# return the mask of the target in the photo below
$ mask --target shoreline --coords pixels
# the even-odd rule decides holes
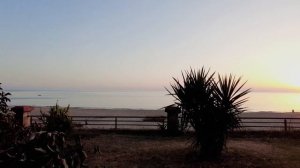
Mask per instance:
[[[70,115],[83,116],[89,116],[87,115],[96,116],[166,116],[166,112],[164,112],[164,109],[159,110],[143,109],[138,109],[118,108],[110,108],[112,109],[106,108],[90,108],[74,107],[70,107],[69,111],[70,113]],[[50,106],[42,106],[44,107],[38,106],[33,106],[34,110],[30,113],[34,115],[38,115],[40,114],[40,110],[43,112],[47,112],[50,108]]]
[[[109,129],[113,128],[124,129],[158,129],[158,124],[156,120],[151,121],[154,125],[146,128],[140,125],[142,127],[132,126],[128,126],[136,124],[136,120],[140,120],[137,122],[145,121],[146,117],[148,119],[154,117],[167,117],[167,113],[163,109],[159,110],[149,110],[127,109],[94,109],[78,108],[70,107],[69,112],[70,117],[77,117],[83,119],[85,128],[96,128]],[[271,130],[275,129],[280,130],[295,127],[300,128],[298,123],[300,120],[300,113],[294,112],[281,113],[277,112],[246,112],[239,115],[242,121],[243,129],[252,130]],[[34,110],[29,115],[36,116],[40,116],[40,109],[43,113],[48,112],[50,107],[34,107]],[[98,119],[101,123],[102,119],[96,118],[104,118],[110,118],[108,122],[97,125]],[[120,121],[116,122],[116,117],[124,117]],[[89,121],[90,125],[87,124],[87,121],[91,119],[93,121]],[[116,123],[122,124],[116,127]],[[130,119],[135,118],[134,121]]]
[[[70,115],[76,115],[80,116],[87,115],[95,116],[93,115],[102,116],[165,116],[168,114],[163,110],[165,109],[141,109],[119,108],[96,108],[74,107],[70,107],[69,112],[70,110]],[[249,112],[245,112],[240,115],[242,117],[269,117],[288,118],[290,117],[295,118],[300,118],[300,112],[287,112],[267,111],[247,111]],[[35,109],[30,113],[33,115],[39,115],[40,111],[45,112],[47,112],[50,108],[50,106],[31,106]]]

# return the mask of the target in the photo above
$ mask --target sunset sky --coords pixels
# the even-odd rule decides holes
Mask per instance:
[[[300,1],[266,0],[235,0],[203,1],[197,0],[191,1],[163,0],[90,0],[86,1],[80,0],[65,1],[57,0],[1,0],[0,5],[0,81],[5,89],[72,90],[162,90],[172,82],[172,77],[180,78],[182,70],[205,67],[222,74],[233,74],[239,76],[248,81],[247,86],[259,91],[300,91]]]

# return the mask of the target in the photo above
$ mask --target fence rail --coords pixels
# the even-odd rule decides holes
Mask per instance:
[[[71,116],[73,122],[78,126],[85,128],[113,129],[159,129],[166,128],[167,118],[164,116],[153,116],[149,117],[139,116]],[[286,131],[295,130],[300,130],[300,118],[289,118],[267,117],[241,117],[241,129],[258,130],[282,130]],[[31,123],[41,123],[39,119],[40,115],[30,115]]]

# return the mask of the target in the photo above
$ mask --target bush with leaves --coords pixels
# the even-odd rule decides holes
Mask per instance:
[[[1,86],[2,83],[0,83],[0,112],[6,114],[9,110],[9,106],[8,108],[7,102],[10,102],[10,98],[9,100],[8,96],[12,95],[8,92],[4,92],[2,87]]]
[[[200,154],[201,158],[208,159],[214,159],[219,157],[226,143],[227,136],[229,131],[235,128],[238,128],[240,124],[239,114],[245,111],[245,108],[242,106],[248,99],[243,97],[250,92],[250,89],[242,90],[245,83],[240,85],[241,78],[236,78],[231,75],[222,77],[219,74],[217,82],[214,78],[215,73],[211,74],[203,68],[198,71],[193,70],[182,72],[183,82],[182,84],[178,79],[174,78],[175,84],[171,85],[173,92],[167,89],[168,93],[176,99],[175,104],[182,109],[183,124],[185,127],[189,124],[195,129],[195,135],[192,144],[194,150]]]
[[[10,100],[8,96],[12,95],[8,92],[4,92],[0,82],[0,144],[6,146],[4,145],[9,145],[14,138],[16,130],[20,128],[20,127],[16,121],[15,120],[15,113],[11,111],[10,110],[8,105],[6,104],[11,101]]]
[[[7,149],[0,152],[0,167],[10,167],[14,168],[21,167],[37,167],[35,168],[43,167],[48,168],[58,167],[56,168],[64,167],[68,167],[72,168],[79,167],[86,167],[84,162],[87,157],[86,153],[83,149],[83,146],[79,137],[75,138],[75,145],[67,145],[64,133],[55,131],[53,132],[48,132],[44,131],[38,132],[32,132],[29,130],[22,132],[24,133],[21,140],[18,141],[11,147]]]
[[[41,115],[40,119],[45,127],[46,130],[49,131],[55,131],[66,132],[70,132],[72,129],[72,119],[69,115],[69,106],[64,108],[65,107],[61,107],[57,104],[54,106],[49,108],[51,109],[46,113],[45,113],[41,111]]]

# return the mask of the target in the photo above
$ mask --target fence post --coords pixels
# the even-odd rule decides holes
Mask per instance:
[[[286,133],[287,131],[287,121],[288,120],[284,119],[284,129]]]
[[[85,125],[88,125],[88,123],[86,119],[85,121]]]
[[[169,106],[165,107],[165,111],[167,114],[167,131],[169,135],[171,135],[175,136],[179,134],[179,124],[178,115],[181,111],[181,109],[179,107],[171,105],[172,106]]]
[[[117,131],[117,117],[115,117],[115,128]]]

